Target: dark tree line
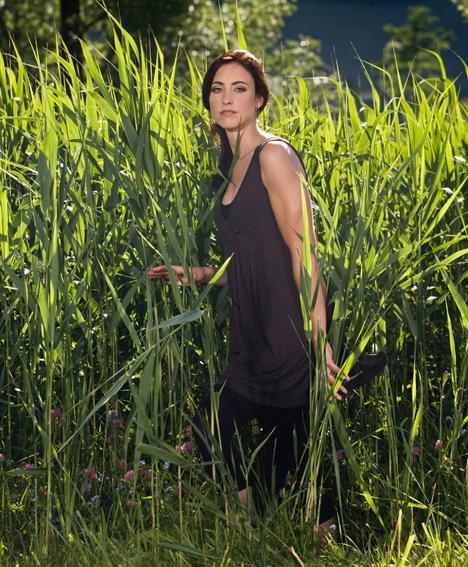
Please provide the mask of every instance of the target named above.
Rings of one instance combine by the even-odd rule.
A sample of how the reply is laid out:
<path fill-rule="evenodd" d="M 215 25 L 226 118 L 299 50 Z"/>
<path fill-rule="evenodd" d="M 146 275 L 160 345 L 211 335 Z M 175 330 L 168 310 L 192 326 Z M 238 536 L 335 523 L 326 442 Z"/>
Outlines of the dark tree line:
<path fill-rule="evenodd" d="M 69 52 L 79 64 L 82 60 L 80 39 L 90 42 L 108 59 L 112 60 L 111 39 L 112 25 L 108 13 L 123 23 L 124 28 L 135 37 L 142 37 L 146 46 L 155 45 L 152 41 L 144 41 L 154 35 L 163 49 L 166 60 L 170 61 L 178 49 L 187 52 L 198 61 L 204 61 L 223 49 L 220 21 L 221 10 L 225 30 L 231 45 L 236 45 L 235 0 L 0 0 L 0 51 L 12 52 L 11 38 L 23 58 L 27 60 L 32 58 L 32 46 L 55 48 L 58 32 Z M 264 0 L 239 0 L 238 4 L 245 36 L 252 51 L 261 55 L 267 71 L 278 84 L 292 75 L 311 76 L 320 69 L 324 75 L 332 71 L 324 67 L 320 55 L 320 41 L 308 36 L 282 41 L 282 34 L 286 18 L 296 10 L 296 0 L 267 0 L 268 10 Z M 427 76 L 438 69 L 436 59 L 421 48 L 439 52 L 449 49 L 453 34 L 437 25 L 439 20 L 427 7 L 409 7 L 407 20 L 403 26 L 386 25 L 384 29 L 390 38 L 382 54 L 376 53 L 375 62 L 381 62 L 393 73 L 395 54 L 401 71 L 412 68 L 417 74 Z M 447 0 L 457 4 L 461 15 L 466 15 L 466 0 Z"/>
<path fill-rule="evenodd" d="M 46 45 L 54 41 L 55 31 L 58 30 L 68 50 L 79 62 L 82 58 L 79 39 L 85 39 L 86 35 L 92 31 L 98 33 L 103 31 L 109 21 L 104 6 L 110 14 L 124 22 L 126 29 L 132 34 L 153 32 L 157 37 L 186 14 L 191 0 L 101 0 L 22 0 L 0 3 L 0 48 L 7 52 L 11 46 L 10 37 L 22 53 L 28 50 L 30 41 L 39 46 Z"/>
<path fill-rule="evenodd" d="M 136 38 L 142 37 L 145 45 L 155 45 L 152 41 L 145 41 L 154 35 L 163 49 L 166 60 L 170 62 L 178 50 L 182 53 L 186 52 L 199 61 L 204 61 L 222 50 L 224 45 L 221 31 L 220 16 L 221 11 L 225 30 L 229 38 L 229 44 L 234 46 L 237 42 L 235 0 L 20 0 L 6 4 L 0 0 L 0 42 L 0 50 L 11 52 L 10 36 L 24 59 L 31 58 L 31 44 L 54 49 L 58 31 L 65 46 L 78 63 L 82 61 L 81 45 L 79 39 L 90 42 L 108 59 L 112 60 L 111 39 L 112 25 L 108 13 L 122 23 L 126 30 Z M 267 11 L 264 0 L 239 0 L 239 10 L 243 27 L 251 50 L 262 55 L 269 73 L 282 75 L 301 74 L 310 74 L 321 65 L 319 40 L 306 36 L 301 36 L 296 40 L 287 40 L 280 51 L 274 49 L 281 41 L 285 19 L 296 10 L 296 0 L 269 0 Z"/>

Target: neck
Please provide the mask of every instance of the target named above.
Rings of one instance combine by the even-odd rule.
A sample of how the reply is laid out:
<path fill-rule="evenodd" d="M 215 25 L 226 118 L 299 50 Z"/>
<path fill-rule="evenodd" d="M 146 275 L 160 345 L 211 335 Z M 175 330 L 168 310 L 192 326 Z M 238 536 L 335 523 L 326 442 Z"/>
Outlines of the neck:
<path fill-rule="evenodd" d="M 265 135 L 255 124 L 253 127 L 247 127 L 242 130 L 232 130 L 226 131 L 230 146 L 234 155 L 236 155 L 236 149 L 238 157 L 242 157 L 260 144 Z"/>

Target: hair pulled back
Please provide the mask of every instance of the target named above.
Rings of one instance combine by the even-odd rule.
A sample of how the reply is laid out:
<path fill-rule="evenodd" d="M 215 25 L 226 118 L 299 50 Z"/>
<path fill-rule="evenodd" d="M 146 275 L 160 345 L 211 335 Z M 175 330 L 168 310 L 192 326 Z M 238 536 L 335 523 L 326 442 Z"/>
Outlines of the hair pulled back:
<path fill-rule="evenodd" d="M 209 100 L 213 81 L 217 71 L 223 65 L 235 63 L 242 65 L 251 75 L 253 79 L 255 87 L 255 94 L 262 97 L 263 101 L 257 112 L 262 112 L 268 102 L 269 96 L 269 89 L 265 74 L 262 66 L 258 59 L 249 51 L 238 49 L 234 49 L 222 53 L 213 60 L 209 66 L 202 83 L 202 98 L 204 107 L 210 112 Z M 221 150 L 219 168 L 223 175 L 227 176 L 233 157 L 233 155 L 226 132 L 220 125 L 214 124 L 212 128 L 212 136 L 219 137 Z M 214 186 L 218 187 L 222 181 L 222 177 L 217 175 L 214 181 Z"/>

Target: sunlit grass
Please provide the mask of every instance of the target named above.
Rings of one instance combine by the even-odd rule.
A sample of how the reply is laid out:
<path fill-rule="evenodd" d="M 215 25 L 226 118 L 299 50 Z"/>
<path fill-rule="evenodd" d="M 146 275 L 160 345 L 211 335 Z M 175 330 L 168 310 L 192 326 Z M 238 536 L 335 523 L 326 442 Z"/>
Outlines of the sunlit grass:
<path fill-rule="evenodd" d="M 191 84 L 177 83 L 177 65 L 167 69 L 159 46 L 154 61 L 145 60 L 144 49 L 116 25 L 114 43 L 117 64 L 110 79 L 84 44 L 85 65 L 81 79 L 69 58 L 57 53 L 54 70 L 43 67 L 38 53 L 36 68 L 25 68 L 18 54 L 0 56 L 0 248 L 1 254 L 0 391 L 1 473 L 0 559 L 13 564 L 148 565 L 297 565 L 292 549 L 308 565 L 321 564 L 314 554 L 312 519 L 293 514 L 287 498 L 254 523 L 232 521 L 237 512 L 234 490 L 217 490 L 204 474 L 187 429 L 199 400 L 210 391 L 228 356 L 224 330 L 227 307 L 226 289 L 151 283 L 145 273 L 154 264 L 220 265 L 223 260 L 213 232 L 214 195 L 209 184 L 217 163 L 199 93 L 202 71 L 191 61 Z M 457 85 L 445 77 L 442 61 L 440 78 L 420 84 L 411 77 L 387 77 L 388 95 L 369 82 L 373 102 L 363 103 L 338 80 L 322 91 L 300 78 L 288 94 L 274 99 L 264 120 L 270 132 L 287 137 L 304 155 L 318 212 L 316 219 L 322 268 L 335 302 L 331 339 L 336 353 L 347 342 L 340 359 L 346 372 L 362 350 L 387 349 L 391 362 L 384 376 L 343 403 L 324 403 L 315 390 L 313 419 L 324 425 L 313 439 L 309 471 L 314 472 L 320 459 L 337 482 L 341 545 L 330 550 L 327 565 L 462 564 L 466 553 L 467 438 L 466 383 L 468 368 L 467 330 L 466 107 L 458 100 Z M 314 473 L 309 480 L 310 503 L 317 497 Z M 252 450 L 256 446 L 246 429 L 242 444 Z"/>

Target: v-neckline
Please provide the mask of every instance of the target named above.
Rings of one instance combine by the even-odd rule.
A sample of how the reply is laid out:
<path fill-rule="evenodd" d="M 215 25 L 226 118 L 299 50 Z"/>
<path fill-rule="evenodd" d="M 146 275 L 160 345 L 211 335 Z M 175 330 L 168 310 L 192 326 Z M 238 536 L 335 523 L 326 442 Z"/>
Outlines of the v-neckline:
<path fill-rule="evenodd" d="M 236 200 L 241 190 L 245 180 L 246 179 L 258 149 L 262 146 L 263 142 L 254 148 L 253 154 L 246 169 L 243 177 L 241 183 L 240 181 L 239 187 L 232 200 L 228 203 L 223 203 L 223 200 L 226 190 L 223 193 L 221 199 L 221 206 L 224 207 L 228 207 L 232 205 Z"/>

